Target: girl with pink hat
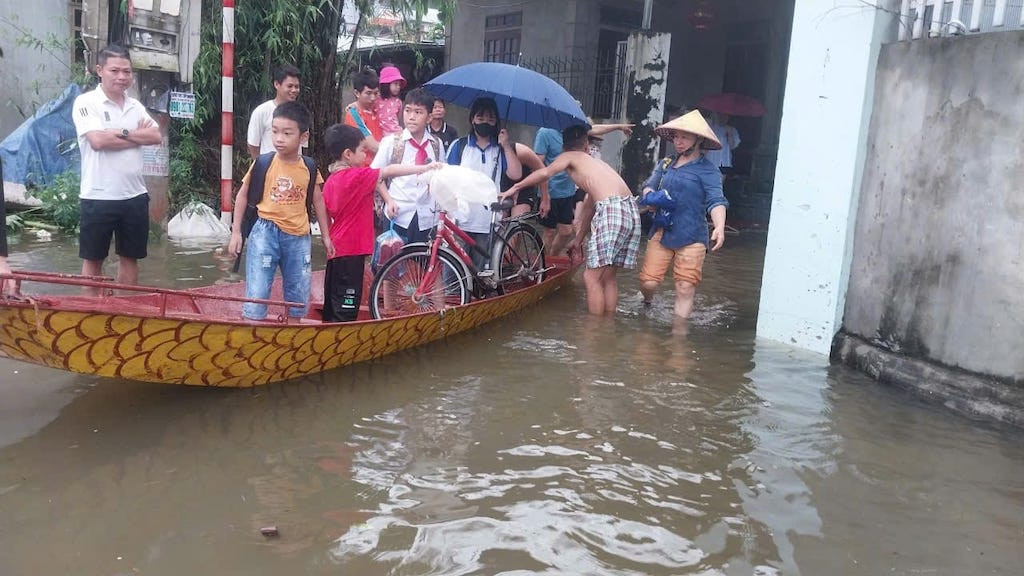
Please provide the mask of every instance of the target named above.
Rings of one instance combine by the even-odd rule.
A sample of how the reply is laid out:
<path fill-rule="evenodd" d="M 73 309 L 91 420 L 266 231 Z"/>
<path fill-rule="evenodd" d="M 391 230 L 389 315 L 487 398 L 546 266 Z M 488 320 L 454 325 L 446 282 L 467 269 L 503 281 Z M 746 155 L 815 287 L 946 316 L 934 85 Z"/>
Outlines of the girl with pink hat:
<path fill-rule="evenodd" d="M 396 66 L 386 66 L 381 69 L 379 80 L 381 94 L 374 104 L 374 111 L 379 121 L 384 136 L 391 134 L 399 134 L 403 131 L 398 119 L 402 108 L 400 94 L 406 85 L 406 81 Z"/>

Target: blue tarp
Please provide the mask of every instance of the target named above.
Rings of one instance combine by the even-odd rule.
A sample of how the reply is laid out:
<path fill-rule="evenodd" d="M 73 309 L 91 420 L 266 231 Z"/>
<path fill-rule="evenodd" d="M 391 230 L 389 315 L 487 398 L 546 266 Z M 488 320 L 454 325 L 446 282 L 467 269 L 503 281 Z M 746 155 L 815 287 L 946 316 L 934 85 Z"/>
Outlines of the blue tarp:
<path fill-rule="evenodd" d="M 4 177 L 7 181 L 38 186 L 48 184 L 53 177 L 72 169 L 80 169 L 80 159 L 76 132 L 72 118 L 72 108 L 75 98 L 82 92 L 77 84 L 70 84 L 60 96 L 45 105 L 0 143 L 0 154 L 4 167 Z"/>

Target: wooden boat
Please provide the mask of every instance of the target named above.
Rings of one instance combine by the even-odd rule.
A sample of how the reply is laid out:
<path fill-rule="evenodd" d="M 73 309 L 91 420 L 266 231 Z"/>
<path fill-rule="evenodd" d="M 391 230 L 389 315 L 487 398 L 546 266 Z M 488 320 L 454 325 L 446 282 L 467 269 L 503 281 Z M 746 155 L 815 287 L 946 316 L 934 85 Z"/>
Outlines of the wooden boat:
<path fill-rule="evenodd" d="M 287 302 L 268 301 L 271 313 L 281 313 L 275 320 L 252 322 L 241 319 L 241 304 L 246 301 L 242 282 L 185 290 L 175 290 L 119 285 L 109 279 L 33 272 L 16 272 L 5 280 L 102 288 L 104 296 L 58 295 L 0 296 L 0 356 L 78 373 L 152 382 L 225 387 L 248 387 L 292 379 L 383 356 L 466 331 L 531 305 L 568 283 L 575 268 L 565 261 L 553 263 L 543 282 L 506 294 L 435 312 L 372 321 L 365 306 L 358 321 L 347 323 L 322 323 L 315 319 L 322 307 L 312 304 L 309 317 L 298 324 L 285 323 Z M 322 302 L 322 273 L 314 273 L 312 302 Z M 280 298 L 280 278 L 270 296 Z M 112 295 L 113 290 L 131 292 L 123 295 Z"/>

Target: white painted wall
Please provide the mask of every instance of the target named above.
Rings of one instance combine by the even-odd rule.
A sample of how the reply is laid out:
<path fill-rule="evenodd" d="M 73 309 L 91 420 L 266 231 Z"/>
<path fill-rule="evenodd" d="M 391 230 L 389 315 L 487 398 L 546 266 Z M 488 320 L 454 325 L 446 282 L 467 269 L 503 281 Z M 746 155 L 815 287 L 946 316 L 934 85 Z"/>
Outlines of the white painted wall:
<path fill-rule="evenodd" d="M 827 355 L 841 323 L 851 259 L 854 223 L 864 161 L 878 53 L 882 42 L 895 38 L 896 0 L 796 0 L 770 223 L 757 328 L 757 335 Z M 894 13 L 877 9 L 870 4 L 878 4 Z"/>

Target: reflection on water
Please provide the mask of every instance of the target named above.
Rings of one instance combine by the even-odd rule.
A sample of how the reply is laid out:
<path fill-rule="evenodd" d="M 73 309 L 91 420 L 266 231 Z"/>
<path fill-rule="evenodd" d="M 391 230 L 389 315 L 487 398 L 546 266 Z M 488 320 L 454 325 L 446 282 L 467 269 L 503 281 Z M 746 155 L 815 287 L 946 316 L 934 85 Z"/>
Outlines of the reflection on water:
<path fill-rule="evenodd" d="M 692 322 L 683 330 L 671 320 L 671 291 L 660 294 L 652 311 L 640 310 L 634 278 L 624 278 L 619 318 L 589 318 L 578 285 L 519 315 L 434 345 L 304 380 L 244 391 L 193 389 L 81 377 L 0 360 L 0 563 L 5 574 L 537 574 L 1018 574 L 1024 572 L 1024 455 L 1019 432 L 989 429 L 872 382 L 823 358 L 753 339 L 763 238 L 731 238 L 727 250 L 710 258 Z M 228 280 L 230 260 L 203 247 L 159 244 L 143 267 L 144 282 L 183 287 Z M 19 244 L 15 263 L 73 272 L 78 264 L 71 244 Z M 276 525 L 281 537 L 264 538 L 259 529 Z"/>

